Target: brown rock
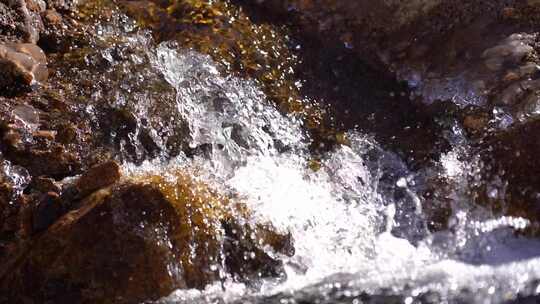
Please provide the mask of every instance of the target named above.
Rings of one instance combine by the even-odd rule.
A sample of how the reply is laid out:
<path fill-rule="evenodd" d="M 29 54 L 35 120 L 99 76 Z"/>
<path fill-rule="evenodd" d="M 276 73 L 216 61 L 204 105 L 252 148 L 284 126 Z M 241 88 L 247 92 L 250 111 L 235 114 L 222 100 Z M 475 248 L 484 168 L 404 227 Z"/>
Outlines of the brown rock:
<path fill-rule="evenodd" d="M 479 115 L 472 114 L 465 117 L 463 122 L 463 126 L 465 127 L 467 131 L 472 132 L 477 132 L 482 130 L 488 123 L 489 122 L 489 118 L 485 115 L 477 114 Z"/>
<path fill-rule="evenodd" d="M 67 144 L 72 142 L 76 140 L 78 134 L 77 133 L 77 127 L 73 124 L 66 124 L 61 126 L 57 132 L 56 137 L 56 138 L 60 143 Z"/>
<path fill-rule="evenodd" d="M 120 179 L 121 174 L 120 167 L 116 162 L 112 161 L 108 161 L 101 164 L 95 166 L 91 168 L 82 175 L 77 181 L 75 185 L 79 191 L 79 195 L 84 197 L 94 191 L 105 187 L 111 185 Z"/>
<path fill-rule="evenodd" d="M 78 209 L 70 211 L 59 219 L 42 234 L 31 241 L 31 248 L 24 248 L 7 263 L 0 266 L 0 302 L 15 302 L 22 298 L 29 303 L 136 303 L 159 299 L 177 288 L 201 288 L 215 280 L 219 280 L 220 265 L 225 264 L 226 270 L 239 280 L 281 275 L 281 263 L 267 255 L 262 249 L 264 245 L 272 246 L 286 254 L 292 254 L 289 236 L 280 236 L 267 227 L 252 227 L 237 223 L 233 216 L 220 213 L 219 209 L 227 210 L 227 205 L 218 205 L 208 197 L 198 195 L 210 195 L 195 184 L 184 184 L 185 179 L 179 179 L 183 186 L 170 190 L 171 185 L 161 179 L 162 184 L 125 184 L 99 190 L 83 200 Z M 48 209 L 43 220 L 50 220 L 54 210 L 47 201 Z M 223 228 L 225 236 L 220 237 Z"/>
<path fill-rule="evenodd" d="M 15 106 L 12 111 L 12 113 L 15 119 L 19 121 L 26 126 L 37 127 L 39 126 L 39 111 L 30 105 L 24 104 L 21 105 Z"/>
<path fill-rule="evenodd" d="M 282 263 L 269 255 L 261 249 L 265 246 L 273 249 L 277 252 L 288 255 L 292 254 L 290 236 L 277 233 L 269 226 L 252 226 L 241 222 L 248 222 L 249 212 L 244 205 L 230 200 L 217 193 L 204 184 L 196 181 L 181 172 L 174 172 L 177 181 L 171 181 L 159 176 L 143 176 L 143 182 L 152 184 L 160 190 L 175 209 L 181 219 L 190 219 L 182 221 L 182 232 L 178 235 L 182 244 L 189 244 L 188 248 L 183 249 L 179 257 L 182 262 L 186 283 L 191 288 L 203 288 L 210 282 L 221 279 L 219 272 L 221 265 L 225 265 L 225 271 L 233 275 L 234 280 L 246 282 L 250 279 L 280 276 L 283 272 Z"/>
<path fill-rule="evenodd" d="M 239 225 L 233 222 L 224 222 L 223 226 L 226 236 L 224 245 L 225 257 L 225 263 L 227 270 L 237 281 L 241 281 L 247 284 L 252 284 L 262 277 L 283 277 L 282 262 L 271 257 L 262 250 L 253 240 L 253 235 L 257 235 L 255 239 L 259 239 L 273 248 L 278 252 L 291 256 L 295 254 L 293 249 L 291 235 L 281 235 L 277 234 L 269 227 L 260 226 L 254 229 L 248 225 Z"/>
<path fill-rule="evenodd" d="M 32 133 L 32 135 L 36 138 L 44 138 L 48 140 L 53 141 L 55 140 L 56 133 L 55 131 L 45 130 L 39 130 Z"/>
<path fill-rule="evenodd" d="M 0 87 L 6 90 L 12 90 L 15 88 L 26 88 L 37 83 L 44 82 L 47 80 L 48 76 L 47 62 L 46 57 L 42 50 L 38 46 L 31 44 L 0 44 L 0 69 L 4 70 L 0 77 Z"/>
<path fill-rule="evenodd" d="M 61 189 L 61 188 L 55 180 L 51 178 L 48 178 L 43 176 L 39 176 L 33 178 L 28 188 L 39 193 L 46 193 L 51 192 L 60 193 Z"/>
<path fill-rule="evenodd" d="M 49 8 L 53 8 L 59 11 L 65 11 L 63 12 L 71 11 L 74 9 L 79 2 L 78 0 L 46 0 L 48 9 Z"/>
<path fill-rule="evenodd" d="M 59 178 L 70 176 L 80 173 L 81 165 L 80 155 L 77 154 L 71 151 L 66 150 L 64 146 L 52 142 L 49 147 L 44 148 L 31 146 L 13 147 L 7 147 L 6 153 L 13 162 L 28 169 L 29 172 L 34 176 L 44 175 Z"/>
<path fill-rule="evenodd" d="M 180 227 L 180 220 L 160 192 L 149 186 L 127 186 L 116 190 L 113 196 L 109 190 L 101 190 L 93 194 L 84 201 L 81 208 L 68 213 L 59 220 L 42 235 L 33 241 L 33 245 L 18 260 L 4 266 L 0 271 L 0 301 L 17 302 L 22 298 L 34 303 L 52 302 L 57 303 L 135 303 L 147 300 L 155 300 L 170 293 L 174 288 L 185 287 L 180 266 L 175 258 L 175 253 L 182 244 L 177 244 L 174 235 Z"/>
<path fill-rule="evenodd" d="M 61 23 L 62 21 L 62 16 L 54 10 L 52 9 L 48 9 L 44 14 L 44 18 L 46 22 L 53 25 L 57 25 Z"/>
<path fill-rule="evenodd" d="M 36 209 L 34 210 L 32 218 L 32 232 L 37 233 L 45 230 L 55 222 L 59 218 L 64 214 L 63 209 L 60 199 L 59 195 L 55 192 L 47 192 L 41 199 Z"/>
<path fill-rule="evenodd" d="M 28 9 L 34 12 L 41 13 L 45 12 L 46 8 L 46 4 L 45 1 L 41 0 L 26 0 L 26 5 Z"/>

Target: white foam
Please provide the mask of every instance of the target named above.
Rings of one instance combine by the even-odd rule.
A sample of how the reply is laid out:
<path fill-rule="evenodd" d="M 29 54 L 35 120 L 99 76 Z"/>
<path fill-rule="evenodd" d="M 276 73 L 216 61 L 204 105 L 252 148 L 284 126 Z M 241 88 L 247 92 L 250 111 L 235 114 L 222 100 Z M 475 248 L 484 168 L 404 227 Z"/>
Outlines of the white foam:
<path fill-rule="evenodd" d="M 176 109 L 189 124 L 189 146 L 211 145 L 211 153 L 193 158 L 182 157 L 166 162 L 159 160 L 147 162 L 141 167 L 125 166 L 127 171 L 148 170 L 162 172 L 171 167 L 195 168 L 200 177 L 236 193 L 254 212 L 254 221 L 271 221 L 278 229 L 292 234 L 296 254 L 291 258 L 284 257 L 288 279 L 282 283 L 268 282 L 255 292 L 242 284 L 230 282 L 212 284 L 202 291 L 178 290 L 163 301 L 183 303 L 204 303 L 219 299 L 230 303 L 248 294 L 269 295 L 279 292 L 294 292 L 338 273 L 356 273 L 347 285 L 355 291 L 389 288 L 399 293 L 417 295 L 430 289 L 450 299 L 462 288 L 469 288 L 480 303 L 498 303 L 519 291 L 529 279 L 540 278 L 540 243 L 513 236 L 506 227 L 522 227 L 528 223 L 520 218 L 496 217 L 483 210 L 465 208 L 471 202 L 461 201 L 451 220 L 452 230 L 430 235 L 424 231 L 408 233 L 425 238 L 413 245 L 408 239 L 396 237 L 392 232 L 395 227 L 404 227 L 399 216 L 411 220 L 410 230 L 417 229 L 414 223 L 423 221 L 421 210 L 422 199 L 415 193 L 415 177 L 396 156 L 384 151 L 369 137 L 353 132 L 347 133 L 352 145 L 339 147 L 322 158 L 320 171 L 315 172 L 309 168 L 309 154 L 301 123 L 292 117 L 280 114 L 266 99 L 261 90 L 252 81 L 221 76 L 210 58 L 191 51 L 177 50 L 163 43 L 154 53 L 153 64 L 177 90 Z M 458 202 L 466 188 L 467 176 L 474 173 L 475 168 L 462 141 L 457 148 L 442 156 L 439 165 L 443 170 L 439 173 L 454 186 L 451 194 Z M 396 178 L 387 182 L 380 178 L 389 170 L 394 170 Z M 393 194 L 400 191 L 406 193 L 405 199 L 395 200 Z M 280 152 L 277 144 L 289 146 L 288 152 Z M 414 206 L 408 211 L 406 201 Z"/>

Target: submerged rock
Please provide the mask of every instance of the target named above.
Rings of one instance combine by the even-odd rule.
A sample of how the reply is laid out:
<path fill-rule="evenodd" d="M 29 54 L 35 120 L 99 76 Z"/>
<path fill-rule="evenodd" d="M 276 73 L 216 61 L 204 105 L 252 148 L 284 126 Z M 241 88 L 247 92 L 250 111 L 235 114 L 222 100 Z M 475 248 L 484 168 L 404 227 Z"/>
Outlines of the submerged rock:
<path fill-rule="evenodd" d="M 80 197 L 86 196 L 92 192 L 110 185 L 113 184 L 120 179 L 121 174 L 119 165 L 113 161 L 107 161 L 89 169 L 75 182 L 75 186 Z"/>

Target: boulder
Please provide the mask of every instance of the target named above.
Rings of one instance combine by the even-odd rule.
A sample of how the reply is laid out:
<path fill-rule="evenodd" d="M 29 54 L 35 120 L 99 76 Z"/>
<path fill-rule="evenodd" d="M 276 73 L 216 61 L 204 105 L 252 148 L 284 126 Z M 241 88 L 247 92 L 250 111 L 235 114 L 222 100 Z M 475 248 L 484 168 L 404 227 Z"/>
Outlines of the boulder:
<path fill-rule="evenodd" d="M 180 176 L 176 183 L 156 176 L 145 176 L 136 181 L 119 183 L 96 191 L 84 198 L 77 207 L 64 215 L 45 231 L 37 235 L 18 250 L 0 269 L 0 302 L 52 303 L 135 303 L 154 300 L 167 295 L 176 288 L 202 288 L 207 284 L 224 278 L 223 273 L 230 273 L 239 281 L 267 276 L 279 276 L 283 274 L 281 262 L 269 256 L 262 248 L 267 245 L 284 254 L 291 254 L 290 236 L 281 235 L 268 228 L 240 224 L 236 215 L 244 213 L 240 211 L 233 216 L 229 203 L 200 183 L 190 182 L 189 178 Z M 50 194 L 46 204 L 50 204 L 56 197 Z M 55 208 L 49 207 L 51 213 Z"/>
<path fill-rule="evenodd" d="M 185 287 L 180 266 L 175 260 L 173 250 L 169 249 L 169 242 L 174 242 L 171 237 L 180 224 L 172 208 L 158 191 L 148 186 L 128 186 L 115 190 L 116 194 L 111 196 L 111 190 L 101 190 L 86 198 L 79 209 L 69 212 L 59 220 L 42 235 L 31 241 L 31 248 L 22 248 L 27 251 L 5 267 L 1 273 L 2 281 L 0 287 L 4 301 L 12 302 L 23 301 L 33 303 L 53 302 L 102 303 L 132 303 L 147 300 L 154 300 L 170 292 L 175 288 Z"/>

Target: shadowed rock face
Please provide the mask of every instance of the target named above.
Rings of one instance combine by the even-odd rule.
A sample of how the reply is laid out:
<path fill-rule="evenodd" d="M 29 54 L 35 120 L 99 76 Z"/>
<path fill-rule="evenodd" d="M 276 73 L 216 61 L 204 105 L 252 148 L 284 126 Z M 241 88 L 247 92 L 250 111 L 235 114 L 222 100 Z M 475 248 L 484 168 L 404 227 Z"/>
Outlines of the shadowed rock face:
<path fill-rule="evenodd" d="M 482 154 L 485 164 L 484 179 L 488 182 L 481 184 L 477 192 L 477 201 L 492 208 L 499 213 L 519 216 L 533 221 L 532 229 L 538 234 L 538 226 L 540 222 L 540 196 L 539 192 L 540 186 L 540 163 L 538 157 L 540 150 L 540 122 L 536 120 L 509 130 L 499 132 L 487 137 L 482 145 Z"/>
<path fill-rule="evenodd" d="M 496 16 L 498 10 L 516 1 L 470 1 L 465 3 L 458 1 L 421 0 L 417 1 L 379 1 L 375 3 L 367 0 L 353 1 L 318 0 L 291 0 L 250 2 L 239 0 L 238 2 L 249 7 L 260 6 L 275 13 L 278 22 L 291 22 L 300 27 L 302 32 L 314 36 L 330 45 L 341 42 L 345 47 L 353 49 L 359 53 L 372 64 L 386 63 L 390 64 L 394 61 L 396 56 L 410 45 L 421 41 L 427 37 L 440 35 L 455 27 L 463 26 L 479 16 Z M 261 16 L 268 15 L 261 12 Z"/>

